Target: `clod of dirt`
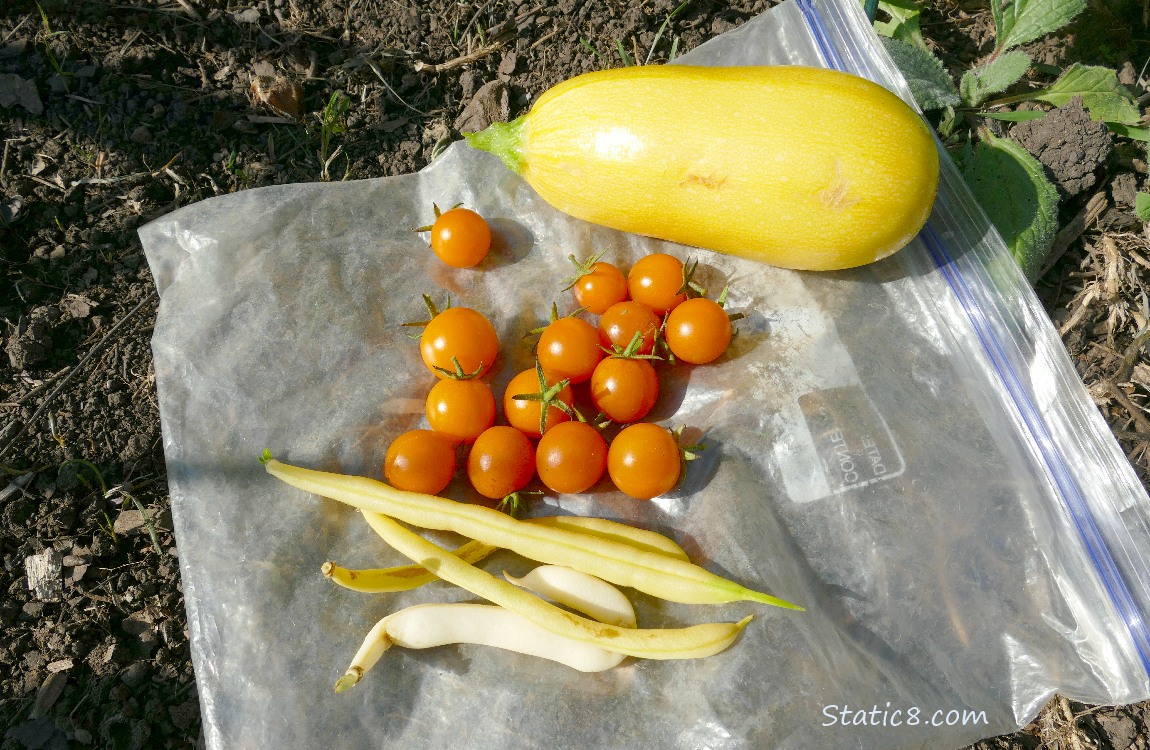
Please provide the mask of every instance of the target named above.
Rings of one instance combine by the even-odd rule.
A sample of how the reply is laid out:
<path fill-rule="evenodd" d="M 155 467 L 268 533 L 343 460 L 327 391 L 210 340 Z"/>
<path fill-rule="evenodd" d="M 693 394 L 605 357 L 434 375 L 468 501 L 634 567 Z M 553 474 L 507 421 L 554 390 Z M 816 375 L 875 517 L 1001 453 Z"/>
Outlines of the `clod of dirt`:
<path fill-rule="evenodd" d="M 45 717 L 39 717 L 25 722 L 7 731 L 3 737 L 19 743 L 23 748 L 45 750 L 65 750 L 68 746 L 67 736 L 57 728 L 53 720 Z"/>
<path fill-rule="evenodd" d="M 114 532 L 120 535 L 124 535 L 132 531 L 139 529 L 145 525 L 145 518 L 143 513 L 138 510 L 123 510 L 116 518 L 114 522 Z"/>
<path fill-rule="evenodd" d="M 513 51 L 509 51 L 503 55 L 499 64 L 497 71 L 501 80 L 507 81 L 516 70 L 518 63 L 518 55 Z"/>
<path fill-rule="evenodd" d="M 1116 207 L 1110 207 L 1098 220 L 1098 228 L 1107 232 L 1130 232 L 1137 231 L 1142 223 L 1140 219 L 1131 211 Z"/>
<path fill-rule="evenodd" d="M 154 137 L 151 131 L 147 126 L 141 125 L 132 131 L 130 138 L 133 143 L 142 144 L 149 144 L 154 141 Z"/>
<path fill-rule="evenodd" d="M 184 703 L 169 707 L 168 711 L 173 724 L 178 728 L 185 731 L 200 719 L 199 703 L 195 701 L 189 701 Z"/>
<path fill-rule="evenodd" d="M 1134 212 L 1137 190 L 1137 182 L 1135 174 L 1130 172 L 1122 172 L 1112 179 L 1110 185 L 1110 195 L 1114 205 L 1110 208 L 1100 217 L 1098 225 L 1102 230 L 1112 232 L 1126 232 L 1137 231 L 1140 226 L 1141 221 Z"/>
<path fill-rule="evenodd" d="M 1011 131 L 1011 136 L 1041 162 L 1050 172 L 1063 198 L 1071 198 L 1093 187 L 1097 181 L 1096 172 L 1109 158 L 1114 146 L 1112 138 L 1104 123 L 1093 121 L 1083 107 L 1081 97 L 1076 97 L 1068 103 L 1052 111 L 1042 118 L 1018 124 Z"/>
<path fill-rule="evenodd" d="M 120 676 L 121 681 L 130 688 L 138 687 L 151 673 L 151 667 L 146 661 L 136 661 L 129 665 Z"/>
<path fill-rule="evenodd" d="M 75 319 L 83 319 L 89 317 L 93 308 L 97 305 L 95 302 L 83 296 L 75 294 L 69 294 L 61 301 L 59 305 L 61 312 L 66 318 Z"/>
<path fill-rule="evenodd" d="M 124 647 L 118 644 L 113 636 L 109 636 L 90 651 L 85 661 L 95 675 L 100 678 L 109 677 L 117 672 L 120 664 L 126 663 L 128 657 Z"/>
<path fill-rule="evenodd" d="M 1132 747 L 1139 734 L 1137 723 L 1131 716 L 1120 715 L 1101 715 L 1097 717 L 1097 721 L 1108 735 L 1111 747 L 1120 748 Z"/>
<path fill-rule="evenodd" d="M 43 114 L 44 108 L 34 81 L 24 79 L 15 74 L 0 74 L 0 107 L 10 107 L 17 104 L 33 115 Z"/>
<path fill-rule="evenodd" d="M 1137 181 L 1135 175 L 1130 172 L 1124 172 L 1117 175 L 1111 182 L 1110 187 L 1111 197 L 1115 205 L 1126 208 L 1135 206 L 1137 191 Z"/>
<path fill-rule="evenodd" d="M 461 132 L 477 132 L 483 130 L 495 121 L 506 121 L 510 119 L 510 101 L 508 87 L 504 81 L 496 79 L 485 84 L 479 89 L 454 123 L 454 130 Z"/>
<path fill-rule="evenodd" d="M 12 368 L 17 371 L 22 371 L 46 360 L 53 347 L 51 335 L 54 326 L 61 316 L 59 308 L 43 306 L 33 309 L 26 319 L 22 318 L 17 324 L 16 328 L 7 340 L 5 347 Z"/>

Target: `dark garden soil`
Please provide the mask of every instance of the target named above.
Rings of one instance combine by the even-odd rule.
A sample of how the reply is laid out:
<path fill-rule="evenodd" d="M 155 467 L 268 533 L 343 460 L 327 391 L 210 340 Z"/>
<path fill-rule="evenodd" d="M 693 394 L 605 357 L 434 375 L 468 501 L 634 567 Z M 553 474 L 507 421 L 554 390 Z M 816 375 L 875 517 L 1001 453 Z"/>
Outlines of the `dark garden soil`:
<path fill-rule="evenodd" d="M 225 2 L 221 0 L 7 0 L 0 11 L 0 339 L 0 558 L 0 748 L 191 748 L 200 740 L 200 717 L 173 536 L 149 343 L 158 300 L 135 231 L 149 220 L 200 199 L 266 184 L 393 175 L 418 170 L 457 133 L 521 113 L 544 89 L 575 74 L 621 64 L 617 43 L 631 56 L 644 59 L 678 0 L 593 1 L 585 0 L 374 0 Z M 1112 135 L 1072 106 L 1014 132 L 1057 178 L 1064 200 L 1058 258 L 1036 286 L 1097 404 L 1144 482 L 1150 481 L 1150 363 L 1146 357 L 1150 242 L 1133 209 L 1135 192 L 1148 188 L 1145 146 Z M 1114 67 L 1145 104 L 1144 63 L 1150 55 L 1142 3 L 1101 0 L 1065 35 L 1030 48 L 1041 61 L 1055 66 L 1077 61 Z M 1150 742 L 1150 705 L 1091 708 L 1056 698 L 1034 724 L 1016 735 L 979 742 L 984 748 L 1146 748 Z M 956 75 L 991 49 L 989 13 L 977 3 L 933 0 L 922 25 L 928 41 Z M 650 59 L 665 62 L 673 43 L 683 52 L 771 7 L 766 0 L 692 0 L 666 27 Z M 319 113 L 337 89 L 352 95 L 345 132 L 333 134 L 325 155 Z"/>

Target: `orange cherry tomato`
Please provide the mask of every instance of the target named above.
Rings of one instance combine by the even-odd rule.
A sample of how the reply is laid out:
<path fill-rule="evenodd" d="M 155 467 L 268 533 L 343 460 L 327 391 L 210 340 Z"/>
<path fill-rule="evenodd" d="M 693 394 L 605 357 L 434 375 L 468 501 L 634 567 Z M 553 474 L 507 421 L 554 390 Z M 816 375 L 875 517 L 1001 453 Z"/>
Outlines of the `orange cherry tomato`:
<path fill-rule="evenodd" d="M 536 450 L 536 470 L 540 480 L 554 492 L 572 494 L 584 492 L 598 482 L 606 469 L 608 448 L 604 439 L 595 428 L 585 422 L 569 421 L 555 426 L 542 436 Z"/>
<path fill-rule="evenodd" d="M 660 315 L 674 308 L 686 299 L 686 291 L 681 291 L 684 285 L 684 264 L 679 259 L 665 253 L 652 253 L 638 260 L 629 272 L 627 279 L 628 290 L 631 300 L 648 305 L 656 314 Z"/>
<path fill-rule="evenodd" d="M 597 409 L 610 420 L 620 423 L 630 423 L 643 418 L 653 407 L 657 400 L 659 392 L 659 381 L 655 370 L 649 360 L 623 357 L 608 357 L 600 362 L 593 373 L 590 385 L 591 397 Z"/>
<path fill-rule="evenodd" d="M 476 491 L 489 499 L 502 499 L 524 488 L 533 478 L 535 470 L 534 448 L 530 440 L 520 431 L 508 426 L 494 426 L 483 432 L 472 445 L 468 459 L 468 476 Z"/>
<path fill-rule="evenodd" d="M 695 298 L 684 302 L 670 312 L 665 331 L 667 344 L 677 359 L 694 364 L 705 364 L 717 359 L 727 348 L 732 338 L 732 326 L 726 311 L 715 302 L 705 298 Z"/>
<path fill-rule="evenodd" d="M 636 423 L 623 429 L 611 443 L 608 453 L 608 472 L 615 486 L 624 493 L 637 499 L 649 499 L 667 492 L 678 483 L 681 473 L 681 454 L 676 438 L 670 430 L 654 423 Z"/>
<path fill-rule="evenodd" d="M 456 468 L 456 455 L 454 443 L 445 435 L 429 430 L 420 429 L 406 432 L 400 435 L 390 444 L 385 455 L 384 474 L 387 482 L 398 489 L 435 495 L 442 491 L 450 483 Z"/>
<path fill-rule="evenodd" d="M 537 346 L 538 359 L 544 370 L 560 378 L 568 378 L 572 384 L 584 382 L 590 378 L 596 366 L 603 357 L 603 353 L 596 328 L 580 318 L 565 317 L 552 322 L 543 331 Z"/>
<path fill-rule="evenodd" d="M 447 378 L 439 381 L 431 388 L 425 403 L 425 412 L 431 429 L 445 435 L 455 442 L 471 443 L 484 431 L 494 424 L 496 413 L 496 401 L 488 385 L 480 380 Z"/>
<path fill-rule="evenodd" d="M 513 378 L 506 387 L 503 402 L 504 414 L 508 424 L 532 438 L 541 437 L 540 422 L 543 404 L 539 401 L 513 399 L 516 394 L 537 394 L 541 392 L 537 369 L 524 370 Z M 544 432 L 555 425 L 569 420 L 570 416 L 557 406 L 548 406 Z M 573 395 L 570 386 L 566 386 L 556 392 L 556 398 L 569 406 L 573 403 Z M 560 383 L 563 379 L 545 372 L 544 377 L 548 389 Z"/>
<path fill-rule="evenodd" d="M 486 257 L 491 245 L 491 232 L 487 223 L 478 213 L 465 208 L 457 207 L 440 214 L 432 226 L 430 240 L 431 248 L 441 261 L 450 266 L 460 268 L 469 268 L 478 264 Z"/>
<path fill-rule="evenodd" d="M 641 342 L 636 354 L 650 354 L 653 350 L 655 338 L 660 326 L 660 321 L 651 308 L 642 303 L 631 301 L 624 301 L 611 306 L 601 316 L 598 327 L 600 342 L 603 347 L 610 349 L 614 347 L 627 348 L 636 333 L 641 333 Z"/>
<path fill-rule="evenodd" d="M 438 371 L 436 367 L 454 373 L 453 356 L 457 359 L 463 372 L 469 375 L 486 373 L 492 366 L 498 353 L 498 340 L 496 332 L 489 320 L 480 313 L 470 308 L 452 307 L 437 314 L 426 325 L 420 339 L 421 356 L 426 366 L 438 377 L 442 379 L 449 377 L 446 373 Z"/>
<path fill-rule="evenodd" d="M 591 267 L 589 272 L 580 276 L 572 286 L 578 305 L 593 314 L 600 315 L 612 305 L 627 299 L 627 282 L 622 273 L 615 265 L 605 262 L 596 262 Z"/>

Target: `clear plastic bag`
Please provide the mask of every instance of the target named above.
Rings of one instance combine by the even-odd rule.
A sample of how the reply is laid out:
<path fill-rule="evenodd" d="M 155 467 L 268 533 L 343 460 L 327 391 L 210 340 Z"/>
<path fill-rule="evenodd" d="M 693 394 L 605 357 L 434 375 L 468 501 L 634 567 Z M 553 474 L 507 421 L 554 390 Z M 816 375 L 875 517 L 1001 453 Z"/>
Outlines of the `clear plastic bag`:
<path fill-rule="evenodd" d="M 593 227 L 556 213 L 494 158 L 457 143 L 420 174 L 350 183 L 294 185 L 248 191 L 183 208 L 140 231 L 162 298 L 153 343 L 175 526 L 207 747 L 668 748 L 955 747 L 1021 726 L 1057 691 L 1087 702 L 1129 703 L 1149 696 L 1150 502 L 1079 380 L 1039 302 L 946 159 L 935 213 L 920 238 L 888 260 L 845 273 L 799 273 Z M 516 341 L 539 321 L 568 272 L 567 255 L 602 251 L 624 265 L 655 249 L 699 257 L 706 276 L 731 285 L 730 307 L 748 314 L 728 358 L 677 376 L 652 418 L 687 426 L 709 446 L 679 489 L 639 504 L 610 491 L 546 499 L 533 513 L 603 515 L 666 532 L 710 569 L 807 606 L 805 614 L 745 605 L 690 607 L 635 597 L 641 625 L 671 626 L 757 614 L 735 646 L 699 662 L 628 662 L 606 673 L 585 675 L 528 657 L 473 646 L 389 653 L 353 691 L 335 696 L 331 687 L 376 619 L 411 602 L 470 598 L 444 583 L 393 596 L 368 596 L 335 588 L 318 571 L 328 558 L 356 568 L 399 563 L 353 512 L 284 487 L 266 475 L 255 459 L 265 447 L 287 462 L 376 476 L 389 438 L 420 423 L 427 376 L 397 324 L 420 317 L 422 291 L 439 291 L 489 314 L 504 342 Z M 835 67 L 868 77 L 911 99 L 854 0 L 790 0 L 681 59 L 692 64 L 803 64 Z M 410 228 L 424 224 L 431 203 L 464 202 L 494 219 L 497 246 L 479 271 L 457 271 L 438 264 Z M 529 362 L 529 352 L 506 346 L 492 383 L 498 389 Z M 519 575 L 530 564 L 502 552 L 483 565 Z"/>

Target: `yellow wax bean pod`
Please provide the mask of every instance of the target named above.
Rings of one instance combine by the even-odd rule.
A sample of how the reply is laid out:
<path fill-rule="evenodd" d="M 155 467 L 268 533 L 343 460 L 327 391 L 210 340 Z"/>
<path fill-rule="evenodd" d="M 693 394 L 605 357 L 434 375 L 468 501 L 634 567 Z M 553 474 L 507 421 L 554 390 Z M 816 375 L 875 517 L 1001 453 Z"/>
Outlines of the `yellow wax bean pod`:
<path fill-rule="evenodd" d="M 393 593 L 415 589 L 439 578 L 419 565 L 409 565 L 386 568 L 364 569 L 348 569 L 331 562 L 325 562 L 321 568 L 323 575 L 342 587 L 364 593 Z M 457 556 L 469 563 L 475 563 L 485 558 L 499 548 L 474 541 L 470 541 L 453 551 Z"/>
<path fill-rule="evenodd" d="M 418 493 L 402 491 L 370 478 L 343 475 L 291 466 L 265 456 L 265 467 L 268 472 L 292 486 L 372 512 L 387 515 L 422 528 L 452 531 L 483 543 L 508 549 L 530 559 L 574 568 L 615 584 L 628 586 L 669 601 L 697 604 L 754 601 L 797 610 L 802 608 L 773 596 L 746 588 L 689 562 L 660 553 L 642 550 L 624 542 L 519 521 L 493 509 Z"/>
<path fill-rule="evenodd" d="M 652 659 L 684 659 L 710 656 L 727 648 L 752 618 L 748 616 L 737 623 L 709 623 L 682 628 L 660 629 L 622 628 L 593 621 L 559 608 L 523 590 L 461 560 L 453 554 L 424 539 L 387 516 L 365 510 L 363 515 L 370 525 L 390 546 L 440 577 L 492 602 L 515 612 L 534 623 L 556 634 L 617 653 Z"/>
<path fill-rule="evenodd" d="M 607 519 L 576 516 L 550 516 L 525 519 L 525 522 L 554 528 L 565 529 L 605 539 L 622 542 L 642 550 L 666 555 L 688 561 L 688 554 L 671 539 L 659 533 Z"/>
<path fill-rule="evenodd" d="M 606 519 L 574 516 L 552 516 L 524 519 L 528 523 L 567 529 L 597 537 L 615 539 L 644 550 L 666 554 L 685 560 L 688 556 L 674 541 L 663 535 Z M 328 561 L 321 568 L 323 575 L 342 587 L 363 593 L 394 593 L 414 589 L 438 579 L 419 565 L 411 565 L 370 569 L 349 569 Z M 471 541 L 454 550 L 456 555 L 470 563 L 479 562 L 499 548 Z"/>

